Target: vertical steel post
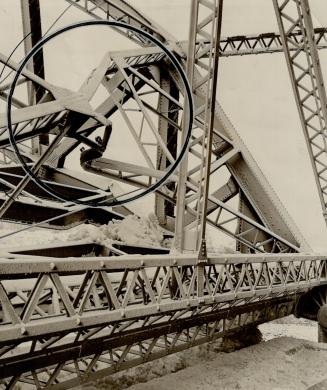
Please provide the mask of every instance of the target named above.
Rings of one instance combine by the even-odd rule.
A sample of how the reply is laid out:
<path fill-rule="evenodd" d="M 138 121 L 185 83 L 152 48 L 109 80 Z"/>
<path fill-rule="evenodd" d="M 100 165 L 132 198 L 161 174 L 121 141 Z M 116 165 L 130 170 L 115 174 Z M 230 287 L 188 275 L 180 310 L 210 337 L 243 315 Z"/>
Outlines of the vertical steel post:
<path fill-rule="evenodd" d="M 205 99 L 204 106 L 200 107 L 199 114 L 201 117 L 203 125 L 201 126 L 202 134 L 201 140 L 202 146 L 202 153 L 199 176 L 197 196 L 196 237 L 195 249 L 198 253 L 199 263 L 197 267 L 197 290 L 198 296 L 203 296 L 205 283 L 204 266 L 207 259 L 206 242 L 206 227 L 211 161 L 216 95 L 216 87 L 218 76 L 219 48 L 221 29 L 223 0 L 197 0 L 192 2 L 191 10 L 187 65 L 187 74 L 194 94 L 197 94 L 197 88 L 205 88 Z M 175 232 L 175 245 L 174 249 L 181 253 L 185 248 L 185 215 L 186 201 L 185 203 L 187 189 L 186 183 L 188 179 L 188 160 L 186 156 L 181 165 L 179 175 L 177 201 L 177 212 Z M 198 42 L 204 39 L 210 42 L 209 47 L 209 58 L 206 64 L 202 65 L 196 49 Z M 202 70 L 201 75 L 204 81 L 199 84 L 194 84 L 194 75 L 198 67 Z M 205 16 L 201 12 L 203 9 Z"/>
<path fill-rule="evenodd" d="M 219 55 L 219 51 L 221 32 L 222 18 L 223 4 L 223 0 L 220 0 L 216 6 L 215 15 L 215 22 L 213 28 L 214 39 L 212 43 L 214 43 L 213 51 L 211 49 L 212 56 L 210 68 L 213 72 L 211 80 L 211 86 L 208 85 L 208 99 L 206 103 L 208 104 L 207 111 L 205 118 L 205 133 L 206 141 L 204 146 L 205 148 L 205 159 L 204 182 L 203 194 L 202 195 L 201 213 L 199 243 L 198 243 L 200 251 L 199 254 L 200 258 L 206 258 L 206 225 L 210 177 L 210 171 L 212 152 L 213 133 L 214 125 L 215 107 L 218 76 Z"/>
<path fill-rule="evenodd" d="M 200 173 L 198 196 L 197 235 L 196 250 L 199 250 L 199 258 L 206 258 L 205 242 L 207 209 L 208 203 L 210 168 L 212 151 L 212 145 L 214 118 L 216 97 L 216 87 L 218 75 L 219 50 L 222 16 L 223 0 L 212 0 L 206 1 L 200 0 L 192 1 L 187 62 L 187 74 L 193 91 L 196 95 L 197 88 L 204 86 L 206 91 L 205 102 L 204 107 L 199 110 L 203 116 L 202 137 L 202 157 Z M 180 252 L 184 251 L 185 229 L 185 202 L 188 161 L 187 157 L 185 157 L 180 167 L 177 199 L 177 210 L 175 234 L 175 248 Z M 200 64 L 200 59 L 197 53 L 197 44 L 203 39 L 210 42 L 208 63 L 204 66 Z M 193 78 L 198 66 L 205 73 L 203 78 L 206 81 L 200 85 L 194 85 Z M 200 5 L 210 14 L 203 17 L 200 11 Z"/>
<path fill-rule="evenodd" d="M 188 166 L 188 153 L 186 153 L 180 165 L 179 172 L 177 192 L 176 213 L 174 248 L 178 252 L 182 253 L 184 249 L 185 231 L 184 229 L 185 225 L 185 206 L 186 186 Z M 191 1 L 191 11 L 189 33 L 188 48 L 187 52 L 188 52 L 186 67 L 186 73 L 191 87 L 193 86 L 193 82 L 195 59 L 194 55 L 196 44 L 198 12 L 198 6 L 197 1 Z M 187 130 L 185 127 L 186 124 L 184 120 L 184 126 L 182 136 L 182 142 L 186 141 L 185 140 Z M 186 104 L 185 103 L 184 112 L 186 108 Z"/>
<path fill-rule="evenodd" d="M 21 0 L 21 8 L 23 32 L 25 53 L 26 55 L 42 37 L 41 13 L 39 0 Z M 26 66 L 27 69 L 42 78 L 45 78 L 43 50 L 42 49 L 37 53 L 36 53 Z M 40 101 L 44 92 L 42 88 L 36 86 L 31 82 L 27 83 L 28 104 L 33 105 Z M 47 134 L 39 136 L 39 139 L 33 138 L 32 141 L 32 154 L 41 154 L 41 145 L 49 145 L 49 138 Z"/>
<path fill-rule="evenodd" d="M 165 142 L 169 151 L 174 158 L 176 158 L 177 148 L 177 139 L 178 135 L 176 129 L 164 117 L 160 117 L 158 123 L 158 130 L 161 137 Z M 174 205 L 158 194 L 155 194 L 155 212 L 161 226 L 169 227 L 171 224 L 170 220 L 174 217 Z M 165 69 L 160 69 L 160 87 L 178 101 L 179 99 L 179 91 L 176 85 Z M 178 112 L 171 108 L 175 108 L 174 104 L 168 100 L 164 95 L 159 96 L 158 109 L 172 121 L 176 123 L 178 122 Z M 169 162 L 165 156 L 161 147 L 158 144 L 157 151 L 157 169 L 164 171 L 169 166 Z M 175 183 L 166 184 L 170 191 L 175 191 Z"/>

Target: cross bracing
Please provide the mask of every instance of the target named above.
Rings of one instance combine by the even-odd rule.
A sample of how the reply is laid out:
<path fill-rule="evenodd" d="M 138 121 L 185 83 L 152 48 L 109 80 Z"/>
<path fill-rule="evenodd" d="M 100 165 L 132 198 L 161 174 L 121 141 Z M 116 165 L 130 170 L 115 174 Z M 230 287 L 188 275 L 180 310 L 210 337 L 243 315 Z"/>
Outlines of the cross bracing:
<path fill-rule="evenodd" d="M 82 383 L 86 383 L 147 362 L 211 341 L 217 340 L 228 334 L 288 315 L 294 311 L 296 296 L 289 297 L 277 298 L 268 304 L 264 302 L 254 305 L 249 304 L 246 308 L 220 309 L 201 314 L 201 309 L 194 311 L 194 318 L 190 317 L 181 321 L 172 319 L 169 323 L 149 326 L 138 332 L 128 331 L 128 326 L 117 327 L 111 336 L 95 337 L 93 341 L 91 337 L 95 335 L 102 329 L 97 329 L 85 335 L 85 339 L 90 339 L 81 347 L 83 343 L 76 341 L 70 351 L 62 349 L 53 350 L 51 355 L 41 351 L 32 355 L 29 372 L 23 373 L 16 369 L 20 364 L 18 359 L 7 365 L 8 373 L 17 372 L 12 376 L 1 381 L 2 388 L 10 388 L 15 385 L 29 384 L 38 388 L 54 388 L 67 389 Z M 103 350 L 99 345 L 110 345 L 110 349 Z M 47 368 L 41 368 L 43 364 L 48 364 Z M 53 363 L 60 360 L 60 363 Z"/>
<path fill-rule="evenodd" d="M 250 310 L 257 312 L 258 307 L 273 307 L 281 302 L 295 304 L 298 297 L 309 289 L 326 283 L 326 257 L 295 254 L 282 256 L 266 255 L 255 255 L 249 256 L 237 255 L 210 256 L 204 268 L 204 288 L 202 297 L 198 293 L 197 258 L 188 256 L 131 256 L 109 257 L 76 259 L 50 258 L 21 256 L 15 260 L 9 259 L 0 263 L 0 267 L 3 280 L 0 286 L 0 295 L 3 312 L 0 327 L 0 344 L 2 345 L 0 363 L 4 369 L 1 376 L 19 378 L 21 372 L 25 370 L 26 360 L 21 354 L 27 353 L 33 367 L 40 369 L 49 364 L 43 354 L 50 356 L 63 353 L 73 340 L 78 341 L 78 351 L 92 351 L 91 340 L 101 337 L 113 338 L 119 335 L 120 343 L 132 342 L 145 331 L 149 334 L 152 330 L 160 338 L 167 326 L 172 330 L 175 324 L 180 331 L 175 342 L 183 333 L 183 326 L 186 330 L 199 320 L 202 324 L 198 330 L 208 326 L 215 317 L 215 312 L 234 312 L 244 324 L 255 320 Z M 57 379 L 67 377 L 64 364 L 57 367 Z M 103 343 L 105 353 L 98 345 L 97 354 L 108 353 Z M 83 365 L 83 355 L 76 362 Z M 19 282 L 21 287 L 12 288 Z M 211 337 L 216 337 L 211 329 Z"/>
<path fill-rule="evenodd" d="M 70 248 L 58 245 L 17 250 L 12 248 L 2 251 L 0 261 L 0 360 L 3 389 L 26 384 L 39 388 L 68 388 L 229 334 L 297 311 L 299 299 L 326 285 L 326 256 L 312 254 L 308 245 L 234 127 L 215 98 L 218 58 L 240 55 L 285 52 L 289 67 L 294 66 L 303 71 L 295 87 L 305 91 L 305 101 L 300 102 L 305 110 L 306 100 L 314 100 L 318 106 L 302 124 L 314 129 L 320 138 L 324 130 L 324 89 L 317 49 L 326 48 L 326 28 L 313 29 L 308 2 L 301 0 L 275 2 L 280 32 L 222 38 L 220 32 L 223 16 L 221 0 L 196 0 L 194 4 L 206 12 L 192 13 L 193 21 L 188 42 L 182 42 L 123 0 L 67 1 L 95 19 L 122 21 L 145 31 L 172 49 L 189 76 L 194 102 L 194 125 L 186 160 L 156 192 L 155 211 L 162 226 L 175 234 L 175 250 L 168 256 L 163 248 L 151 249 L 157 255 L 140 255 L 136 253 L 150 253 L 150 249 L 125 245 L 96 248 L 91 242 L 75 243 Z M 17 231 L 43 226 L 67 229 L 85 221 L 102 225 L 113 219 L 122 219 L 131 212 L 127 206 L 110 207 L 111 200 L 122 195 L 112 186 L 95 186 L 88 176 L 70 171 L 69 159 L 81 146 L 80 165 L 87 174 L 100 177 L 104 183 L 120 183 L 135 191 L 147 189 L 164 175 L 167 168 L 176 161 L 185 122 L 185 92 L 181 78 L 161 50 L 139 35 L 120 30 L 123 36 L 136 45 L 134 50 L 105 53 L 95 70 L 90 73 L 77 91 L 62 90 L 26 68 L 17 83 L 23 88 L 30 81 L 46 94 L 37 105 L 14 97 L 12 114 L 19 150 L 28 165 L 46 184 L 73 200 L 64 203 L 40 188 L 27 177 L 10 145 L 6 116 L 0 116 L 0 145 L 6 164 L 0 170 L 1 220 L 26 224 Z M 199 245 L 189 247 L 182 237 L 198 230 L 205 240 L 206 224 L 234 240 L 238 254 L 226 255 L 198 254 Z M 143 161 L 117 159 L 105 154 L 117 129 L 114 118 L 119 114 Z M 38 154 L 26 142 L 50 134 L 50 146 L 40 147 Z M 95 108 L 89 103 L 100 87 L 106 94 Z M 103 202 L 100 208 L 75 205 L 74 200 Z M 2 55 L 0 60 L 16 72 L 20 65 Z M 10 85 L 9 81 L 1 89 L 1 99 L 7 99 Z M 316 163 L 326 151 L 321 145 L 318 154 L 312 156 Z M 314 318 L 321 304 L 313 300 Z M 296 61 L 301 58 L 308 61 L 307 68 Z M 292 27 L 286 28 L 285 19 Z"/>

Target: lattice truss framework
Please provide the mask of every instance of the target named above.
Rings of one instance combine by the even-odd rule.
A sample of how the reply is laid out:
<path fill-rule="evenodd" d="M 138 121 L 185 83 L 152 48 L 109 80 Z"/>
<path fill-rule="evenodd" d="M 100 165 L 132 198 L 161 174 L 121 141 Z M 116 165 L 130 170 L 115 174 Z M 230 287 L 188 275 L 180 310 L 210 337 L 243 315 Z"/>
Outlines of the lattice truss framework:
<path fill-rule="evenodd" d="M 292 0 L 286 1 L 274 0 L 274 4 L 287 63 L 295 97 L 313 168 L 325 219 L 327 220 L 326 208 L 327 204 L 327 145 L 326 141 L 327 133 L 326 125 L 327 121 L 327 103 L 326 92 L 316 43 L 313 31 L 313 27 L 309 3 L 308 0 Z M 300 38 L 296 43 L 293 38 L 294 32 L 298 32 Z"/>
<path fill-rule="evenodd" d="M 58 259 L 6 253 L 0 263 L 0 302 L 2 307 L 0 325 L 0 361 L 7 376 L 2 382 L 3 388 L 13 388 L 16 383 L 32 384 L 37 388 L 50 387 L 66 388 L 220 337 L 247 325 L 251 326 L 292 313 L 299 296 L 311 288 L 326 284 L 326 257 L 293 254 L 307 248 L 306 243 L 220 106 L 216 102 L 210 170 L 211 184 L 208 199 L 207 222 L 235 240 L 238 250 L 252 254 L 210 257 L 199 274 L 197 256 L 125 256 L 115 257 Z M 108 192 L 95 188 L 60 170 L 70 152 L 83 143 L 90 147 L 100 147 L 89 138 L 95 130 L 109 126 L 108 120 L 117 112 L 122 116 L 146 162 L 142 167 L 100 157 L 84 161 L 84 169 L 143 189 L 162 176 L 167 164 L 175 161 L 175 152 L 168 140 L 178 138 L 182 128 L 183 90 L 179 77 L 166 61 L 163 54 L 135 35 L 126 36 L 142 47 L 132 52 L 108 53 L 77 93 L 58 93 L 58 89 L 27 70 L 19 82 L 23 85 L 28 79 L 46 91 L 46 100 L 35 107 L 26 107 L 26 103 L 15 99 L 13 117 L 21 138 L 35 137 L 46 131 L 57 137 L 65 137 L 57 146 L 48 148 L 48 160 L 41 167 L 43 177 L 50 182 L 54 176 L 63 180 L 54 183 L 80 199 L 106 199 Z M 195 40 L 193 83 L 195 107 L 195 127 L 190 147 L 185 185 L 186 197 L 185 228 L 198 225 L 200 200 L 197 188 L 203 177 L 203 148 L 206 138 L 206 103 L 212 75 L 206 66 L 213 57 L 214 42 L 207 34 L 209 22 L 216 23 L 217 12 L 213 12 L 210 17 L 198 22 L 204 36 Z M 6 205 L 8 220 L 15 220 L 17 216 L 13 210 L 33 210 L 23 222 L 45 225 L 59 222 L 68 225 L 90 219 L 95 209 L 61 204 L 52 197 L 43 193 L 30 182 L 20 189 L 15 202 L 3 195 L 1 206 Z M 151 33 L 174 49 L 186 68 L 186 46 L 122 1 L 68 1 L 94 17 L 126 21 Z M 234 37 L 220 40 L 220 55 L 232 55 L 270 53 L 282 50 L 286 37 L 282 34 L 265 34 L 253 37 Z M 156 205 L 160 223 L 170 230 L 174 230 L 176 195 L 179 191 L 177 172 L 158 192 Z M 293 28 L 287 35 L 288 50 L 295 58 L 309 49 L 303 40 L 303 29 Z M 1 189 L 7 193 L 15 188 L 23 176 L 22 172 L 8 168 L 1 170 Z M 85 107 L 100 85 L 106 88 L 109 96 L 94 110 L 89 108 L 85 118 Z M 150 143 L 143 138 L 143 127 L 137 128 L 128 116 L 130 111 L 137 112 L 153 137 Z M 313 32 L 311 46 L 326 47 L 326 29 L 315 29 L 303 26 Z M 0 145 L 7 159 L 13 159 L 6 133 L 0 134 Z M 34 165 L 38 159 L 21 143 L 22 152 Z M 218 186 L 214 178 L 223 172 L 228 174 L 226 183 Z M 99 212 L 121 217 L 118 213 L 105 208 Z M 48 216 L 47 221 L 36 219 L 40 212 Z M 1 97 L 6 98 L 8 86 L 1 88 Z M 0 116 L 0 124 L 5 130 L 6 118 Z M 19 66 L 10 60 L 9 65 L 14 71 Z M 263 256 L 263 251 L 280 254 Z M 215 2 L 203 0 L 198 3 L 211 4 Z M 27 361 L 31 371 L 25 374 Z M 7 58 L 0 56 L 0 61 L 6 62 Z M 148 97 L 157 99 L 157 105 Z"/>
<path fill-rule="evenodd" d="M 147 164 L 146 168 L 134 166 L 102 158 L 84 163 L 85 169 L 141 187 L 145 187 L 154 180 L 162 175 L 163 171 L 157 170 L 149 149 L 159 144 L 160 149 L 167 161 L 174 162 L 174 157 L 165 144 L 165 127 L 172 126 L 175 132 L 180 128 L 180 124 L 169 117 L 184 105 L 160 85 L 161 79 L 156 79 L 148 68 L 143 69 L 138 63 L 129 64 L 125 57 L 128 53 L 109 53 L 104 58 L 95 76 L 88 79 L 88 85 L 80 88 L 88 89 L 92 95 L 101 82 L 111 95 L 94 111 L 89 113 L 89 118 L 76 127 L 69 120 L 62 132 L 58 131 L 60 122 L 67 111 L 79 112 L 75 101 L 82 98 L 73 93 L 36 106 L 19 108 L 13 111 L 13 122 L 19 135 L 15 138 L 19 141 L 31 136 L 35 137 L 42 133 L 44 127 L 59 137 L 72 134 L 75 139 L 69 138 L 61 142 L 57 148 L 49 146 L 47 153 L 51 155 L 46 164 L 42 166 L 42 173 L 46 176 L 52 165 L 56 165 L 66 150 L 70 151 L 82 142 L 89 142 L 83 134 L 88 134 L 107 122 L 105 118 L 118 110 L 124 118 L 131 133 Z M 252 168 L 248 167 L 249 163 L 255 164 L 239 137 L 235 134 L 224 134 L 234 130 L 222 110 L 218 108 L 215 120 L 222 131 L 214 130 L 214 143 L 211 170 L 213 175 L 225 165 L 233 172 L 233 176 L 226 185 L 210 194 L 208 222 L 223 232 L 234 238 L 249 251 L 260 252 L 293 252 L 299 249 L 297 240 L 287 227 L 280 222 L 277 230 L 273 232 L 268 227 L 278 214 L 270 212 L 274 205 L 267 203 L 261 211 L 261 218 L 257 216 L 258 206 L 254 205 L 256 211 L 243 213 L 227 205 L 227 201 L 238 195 L 239 185 L 250 194 L 255 187 L 246 186 L 242 177 L 253 176 Z M 202 139 L 201 128 L 203 124 L 204 100 L 201 90 L 206 80 L 199 75 L 195 75 L 199 84 L 194 96 L 196 100 L 196 120 L 198 133 L 194 131 L 190 151 L 194 162 L 187 173 L 188 205 L 188 222 L 191 228 L 197 215 L 198 177 L 202 168 Z M 59 215 L 49 218 L 52 223 L 54 219 L 63 218 L 65 207 L 56 203 L 54 198 L 48 195 L 42 194 L 43 200 L 34 197 L 33 188 L 29 192 L 24 187 L 25 192 L 16 203 L 33 205 L 37 210 L 46 210 L 40 204 L 60 210 Z M 129 109 L 138 110 L 151 129 L 154 136 L 150 143 L 142 139 L 142 127 L 138 130 L 129 119 L 127 113 Z M 58 92 L 53 86 L 26 70 L 24 74 L 25 79 L 33 81 L 47 90 L 49 95 L 56 96 Z M 159 95 L 169 107 L 169 115 L 147 102 L 143 96 L 148 94 Z M 169 183 L 160 190 L 160 196 L 175 204 L 176 186 L 171 187 Z M 268 195 L 270 187 L 258 168 L 255 168 L 256 184 Z M 22 174 L 12 173 L 8 171 L 2 179 L 3 185 L 12 188 Z M 81 198 L 94 199 L 109 196 L 102 191 L 91 189 L 91 193 L 83 190 Z M 5 130 L 6 116 L 0 119 L 0 125 L 3 129 L 0 141 L 3 148 L 8 147 L 9 141 Z M 149 113 L 155 113 L 161 120 L 162 128 L 157 132 L 156 127 Z M 71 206 L 66 213 L 77 214 L 86 209 L 75 206 Z M 135 108 L 123 108 L 123 104 L 132 98 L 137 103 Z M 150 52 L 154 49 L 141 49 L 149 51 L 149 55 L 144 54 L 146 58 L 155 60 L 161 54 Z M 182 94 L 182 88 L 176 74 L 172 71 L 171 76 Z M 246 229 L 235 233 L 235 226 L 241 220 Z M 2 207 L 7 208 L 13 204 L 13 194 Z M 19 66 L 11 61 L 10 65 L 14 70 Z M 274 203 L 282 210 L 277 197 Z M 177 177 L 172 175 L 171 182 L 177 181 Z M 235 136 L 234 143 L 228 136 Z M 244 162 L 244 155 L 250 160 Z"/>
<path fill-rule="evenodd" d="M 67 1 L 85 12 L 90 16 L 98 19 L 119 20 L 125 21 L 143 29 L 147 29 L 155 28 L 158 38 L 166 42 L 168 33 L 159 26 L 139 13 L 132 12 L 128 12 L 121 2 L 110 1 L 110 5 L 107 1 L 97 0 L 88 0 L 81 2 L 77 0 L 65 0 Z M 271 53 L 283 51 L 281 36 L 277 32 L 254 35 L 243 35 L 227 37 L 222 37 L 220 41 L 220 56 L 226 56 Z M 314 33 L 315 41 L 319 48 L 326 48 L 326 28 L 315 28 Z M 298 44 L 301 40 L 301 32 L 295 31 L 288 36 Z M 202 48 L 207 45 L 207 50 L 210 44 L 210 39 L 201 41 Z M 141 46 L 150 46 L 147 42 L 140 42 L 137 37 L 133 37 Z M 183 47 L 188 43 L 181 41 L 177 44 Z"/>
<path fill-rule="evenodd" d="M 40 387 L 59 384 L 65 388 L 73 385 L 84 379 L 89 381 L 100 370 L 107 374 L 216 338 L 245 325 L 253 325 L 288 314 L 293 311 L 298 297 L 310 288 L 327 283 L 326 274 L 327 263 L 324 257 L 296 255 L 271 256 L 260 256 L 228 255 L 209 258 L 204 268 L 205 281 L 203 296 L 198 295 L 197 257 L 183 256 L 121 256 L 118 262 L 113 257 L 76 259 L 28 259 L 22 256 L 19 264 L 2 260 L 0 266 L 3 280 L 0 285 L 0 298 L 3 309 L 0 327 L 0 335 L 2 375 L 8 378 L 3 384 L 10 388 L 17 382 L 32 383 Z M 25 373 L 27 365 L 33 372 Z"/>

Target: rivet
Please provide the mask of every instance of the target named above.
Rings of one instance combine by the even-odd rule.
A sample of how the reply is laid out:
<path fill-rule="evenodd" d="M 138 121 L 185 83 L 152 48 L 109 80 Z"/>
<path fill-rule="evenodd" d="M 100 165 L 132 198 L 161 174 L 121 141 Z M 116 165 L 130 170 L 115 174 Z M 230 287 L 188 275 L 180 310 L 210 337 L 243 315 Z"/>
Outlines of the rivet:
<path fill-rule="evenodd" d="M 103 267 L 101 268 L 105 267 L 105 265 L 104 261 L 100 261 L 100 267 Z"/>
<path fill-rule="evenodd" d="M 141 260 L 141 266 L 143 267 L 145 263 L 144 264 L 144 260 Z"/>
<path fill-rule="evenodd" d="M 158 305 L 156 307 L 158 312 L 159 310 L 160 312 L 160 305 Z"/>
<path fill-rule="evenodd" d="M 121 310 L 121 317 L 125 317 L 125 311 L 123 310 Z"/>
<path fill-rule="evenodd" d="M 77 317 L 76 320 L 76 324 L 79 325 L 81 324 L 81 320 L 80 317 Z"/>
<path fill-rule="evenodd" d="M 174 266 L 175 265 L 177 264 L 177 260 L 175 258 L 173 261 Z"/>
<path fill-rule="evenodd" d="M 55 263 L 51 262 L 50 265 L 50 269 L 53 270 L 57 267 L 56 266 Z"/>
<path fill-rule="evenodd" d="M 21 334 L 23 335 L 27 333 L 27 330 L 25 326 L 22 326 L 21 329 Z"/>

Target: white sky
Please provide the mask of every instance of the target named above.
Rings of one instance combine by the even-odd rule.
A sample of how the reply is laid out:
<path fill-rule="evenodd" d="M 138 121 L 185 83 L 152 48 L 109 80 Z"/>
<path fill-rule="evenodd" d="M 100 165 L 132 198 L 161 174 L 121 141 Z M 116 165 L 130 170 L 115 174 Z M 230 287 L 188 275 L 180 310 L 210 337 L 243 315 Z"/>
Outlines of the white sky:
<path fill-rule="evenodd" d="M 292 93 L 285 62 L 282 54 L 275 54 L 236 58 L 228 58 L 221 61 L 219 77 L 219 98 L 225 110 L 277 193 L 311 245 L 316 250 L 327 250 L 327 232 L 323 220 L 317 193 Z M 81 33 L 73 37 L 66 37 L 54 46 L 55 50 L 49 51 L 48 68 L 53 69 L 58 65 L 77 70 L 63 81 L 76 86 L 84 76 L 82 71 L 85 66 L 98 61 L 105 51 L 120 49 L 120 40 L 107 40 L 104 34 L 94 32 L 85 34 Z M 225 0 L 223 35 L 254 33 L 277 31 L 277 26 L 271 0 Z M 190 0 L 130 0 L 136 6 L 154 20 L 165 27 L 169 32 L 181 40 L 187 38 Z M 0 51 L 7 55 L 21 38 L 20 0 L 0 0 L 0 23 L 1 27 L 0 44 Z M 41 0 L 42 10 L 45 30 L 67 5 L 64 0 Z M 311 0 L 313 15 L 316 26 L 327 25 L 327 4 L 325 0 Z M 58 23 L 56 28 L 75 21 L 88 18 L 72 7 Z M 85 50 L 85 63 L 74 63 L 73 52 Z M 323 71 L 326 79 L 327 51 L 321 53 Z M 87 55 L 92 48 L 92 56 Z M 21 52 L 14 58 L 19 59 Z"/>

